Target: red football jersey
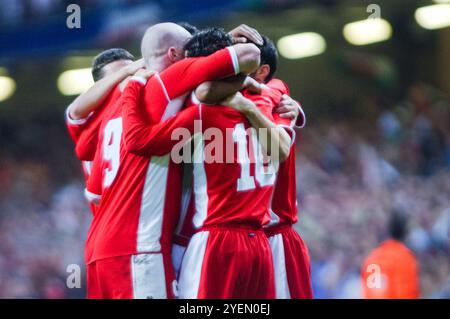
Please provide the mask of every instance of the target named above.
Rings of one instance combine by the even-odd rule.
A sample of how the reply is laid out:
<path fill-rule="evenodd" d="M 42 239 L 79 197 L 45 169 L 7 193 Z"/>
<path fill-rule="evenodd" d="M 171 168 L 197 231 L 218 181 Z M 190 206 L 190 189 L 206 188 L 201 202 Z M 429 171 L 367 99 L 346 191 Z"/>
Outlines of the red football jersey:
<path fill-rule="evenodd" d="M 75 120 L 71 119 L 67 108 L 66 115 L 66 124 L 70 135 L 75 144 L 75 149 L 78 159 L 85 161 L 92 161 L 94 157 L 97 146 L 98 131 L 104 114 L 118 99 L 122 93 L 118 85 L 116 88 L 108 95 L 103 103 L 85 119 Z"/>
<path fill-rule="evenodd" d="M 66 111 L 66 124 L 69 134 L 74 142 L 75 144 L 75 151 L 77 156 L 82 162 L 82 168 L 86 184 L 91 173 L 92 163 L 97 145 L 97 141 L 98 133 L 102 118 L 105 112 L 117 101 L 121 94 L 119 87 L 118 85 L 106 98 L 102 104 L 85 119 L 74 120 L 70 118 L 69 111 L 69 106 Z M 91 203 L 90 207 L 92 212 L 94 213 L 96 208 Z"/>
<path fill-rule="evenodd" d="M 196 228 L 227 224 L 234 224 L 260 227 L 269 222 L 268 208 L 276 175 L 276 168 L 271 164 L 266 166 L 263 161 L 261 148 L 255 133 L 247 134 L 251 126 L 245 116 L 239 112 L 226 106 L 197 104 L 189 106 L 183 111 L 165 122 L 155 125 L 146 125 L 139 114 L 138 101 L 130 99 L 123 109 L 124 115 L 131 124 L 132 130 L 144 132 L 145 139 L 142 149 L 151 154 L 162 155 L 175 150 L 175 145 L 194 145 L 193 166 L 194 175 L 195 211 L 193 222 Z M 257 103 L 265 115 L 271 120 L 273 106 L 261 99 Z M 180 141 L 178 133 L 193 137 L 193 144 L 186 141 Z M 129 94 L 125 91 L 124 98 L 128 98 Z M 130 96 L 139 96 L 134 91 Z M 223 144 L 216 144 L 221 142 L 218 138 L 222 138 Z M 135 89 L 139 84 L 133 84 Z"/>
<path fill-rule="evenodd" d="M 279 165 L 281 172 L 277 174 L 277 178 L 274 190 L 276 198 L 272 198 L 272 204 L 275 208 L 275 211 L 280 211 L 281 219 L 284 221 L 288 211 L 291 216 L 296 216 L 295 171 L 295 154 L 290 154 L 287 160 Z M 274 78 L 267 86 L 263 86 L 262 94 L 252 94 L 246 91 L 243 92 L 246 97 L 253 101 L 265 112 L 271 112 L 275 123 L 286 128 L 289 132 L 292 138 L 292 143 L 294 143 L 295 137 L 295 133 L 291 128 L 292 124 L 290 119 L 280 118 L 279 114 L 273 111 L 279 104 L 283 94 L 289 94 L 289 88 L 280 80 Z M 195 232 L 195 228 L 193 222 L 193 218 L 195 214 L 195 197 L 188 187 L 184 187 L 184 199 L 181 211 L 180 222 L 177 228 L 175 239 L 177 244 L 187 246 L 189 240 Z M 187 186 L 191 184 L 187 181 L 193 178 L 188 174 L 192 171 L 191 165 L 185 164 L 184 170 L 185 170 L 183 181 Z M 272 224 L 281 221 L 279 216 L 272 212 L 273 207 L 270 211 L 270 217 Z M 294 176 L 294 180 L 289 177 L 293 170 Z M 291 148 L 291 152 L 294 152 L 294 144 Z M 291 191 L 293 186 L 294 192 Z"/>
<path fill-rule="evenodd" d="M 181 184 L 182 171 L 181 166 L 171 162 L 168 152 L 155 155 L 147 154 L 140 147 L 145 137 L 127 129 L 129 124 L 126 118 L 122 119 L 122 108 L 130 98 L 130 89 L 139 90 L 136 97 L 131 94 L 131 98 L 136 98 L 144 105 L 141 120 L 151 123 L 158 123 L 177 113 L 183 105 L 186 94 L 203 82 L 233 75 L 239 72 L 236 66 L 237 59 L 233 48 L 227 48 L 207 57 L 185 59 L 171 66 L 161 73 L 151 77 L 143 90 L 143 84 L 136 80 L 132 80 L 127 84 L 128 99 L 124 94 L 119 101 L 103 119 L 98 140 L 98 148 L 93 165 L 93 172 L 88 184 L 88 192 L 101 195 L 101 201 L 89 231 L 86 249 L 86 263 L 108 257 L 159 251 L 170 248 L 173 233 L 180 210 Z"/>
<path fill-rule="evenodd" d="M 280 164 L 278 171 L 271 204 L 271 224 L 282 223 L 289 223 L 293 224 L 298 221 L 296 191 L 296 168 L 295 145 L 292 145 L 288 158 Z M 266 85 L 272 89 L 271 92 L 278 92 L 278 94 L 285 94 L 289 95 L 289 90 L 286 84 L 282 81 L 278 79 L 273 79 Z M 292 121 L 282 118 L 276 113 L 274 113 L 274 119 L 277 124 L 290 126 Z M 301 111 L 295 125 L 298 126 L 300 122 L 302 126 L 305 122 L 305 116 L 299 105 Z"/>

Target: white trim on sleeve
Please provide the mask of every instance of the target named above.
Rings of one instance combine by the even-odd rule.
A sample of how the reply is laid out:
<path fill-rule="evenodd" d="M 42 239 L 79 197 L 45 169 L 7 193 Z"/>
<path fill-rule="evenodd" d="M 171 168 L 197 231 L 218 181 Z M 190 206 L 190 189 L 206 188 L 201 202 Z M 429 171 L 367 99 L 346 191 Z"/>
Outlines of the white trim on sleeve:
<path fill-rule="evenodd" d="M 191 95 L 191 99 L 193 103 L 199 105 L 197 104 L 201 104 L 201 103 L 197 97 L 195 93 L 195 91 L 192 91 Z"/>
<path fill-rule="evenodd" d="M 102 196 L 97 194 L 95 194 L 89 191 L 85 188 L 84 193 L 85 198 L 91 203 L 98 204 L 100 201 Z"/>
<path fill-rule="evenodd" d="M 306 116 L 303 110 L 301 105 L 297 102 L 296 103 L 300 111 L 299 117 L 300 116 L 302 116 L 302 123 L 301 125 L 297 125 L 299 118 L 297 117 L 295 121 L 295 127 L 298 128 L 304 128 L 306 124 Z"/>
<path fill-rule="evenodd" d="M 235 76 L 236 75 L 240 73 L 239 62 L 237 54 L 234 47 L 232 46 L 227 47 L 227 48 L 229 51 L 232 59 Z"/>
<path fill-rule="evenodd" d="M 166 98 L 169 103 L 171 100 L 169 96 L 166 88 L 164 83 L 161 78 L 159 74 L 155 74 L 155 75 L 162 87 Z"/>
<path fill-rule="evenodd" d="M 92 114 L 92 111 L 86 118 L 78 119 L 72 119 L 70 115 L 70 107 L 73 105 L 71 104 L 67 107 L 66 112 L 66 122 L 71 125 L 77 126 L 82 125 L 84 125 Z"/>
<path fill-rule="evenodd" d="M 287 125 L 280 124 L 276 126 L 286 129 L 291 137 L 291 142 L 290 146 L 294 145 L 296 136 L 296 132 L 295 131 L 292 127 Z"/>

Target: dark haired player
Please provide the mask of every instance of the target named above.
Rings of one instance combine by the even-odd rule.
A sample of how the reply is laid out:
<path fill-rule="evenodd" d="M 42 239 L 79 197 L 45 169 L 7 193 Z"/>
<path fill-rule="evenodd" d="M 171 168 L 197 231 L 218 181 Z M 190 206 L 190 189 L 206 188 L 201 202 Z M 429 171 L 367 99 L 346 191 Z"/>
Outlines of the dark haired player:
<path fill-rule="evenodd" d="M 139 107 L 142 85 L 133 81 L 127 86 L 123 98 L 122 115 L 124 119 L 124 138 L 129 150 L 150 156 L 168 154 L 179 140 L 171 138 L 172 132 L 177 128 L 185 128 L 194 139 L 194 187 L 196 212 L 193 220 L 198 231 L 191 240 L 185 255 L 180 276 L 180 298 L 275 298 L 273 274 L 273 265 L 269 243 L 261 227 L 270 220 L 267 211 L 275 178 L 275 170 L 271 164 L 265 168 L 261 148 L 265 149 L 275 162 L 277 153 L 283 160 L 289 153 L 291 139 L 285 131 L 277 127 L 271 120 L 271 108 L 264 107 L 258 108 L 255 104 L 238 93 L 228 100 L 227 104 L 235 108 L 217 105 L 194 104 L 168 120 L 156 125 L 146 122 Z M 231 43 L 231 38 L 219 29 L 202 30 L 192 37 L 185 47 L 187 56 L 205 56 Z M 211 141 L 202 135 L 210 128 L 220 130 L 224 139 L 234 150 L 231 161 L 225 163 L 205 160 L 204 153 Z M 257 128 L 268 128 L 266 141 L 258 139 L 259 134 L 247 134 L 251 124 Z M 200 121 L 201 129 L 196 128 L 195 120 Z M 251 68 L 252 73 L 260 63 Z M 253 154 L 255 161 L 249 159 Z"/>
<path fill-rule="evenodd" d="M 96 146 L 99 125 L 104 111 L 118 99 L 121 94 L 121 89 L 117 86 L 128 77 L 134 74 L 139 68 L 143 67 L 143 60 L 133 62 L 135 59 L 133 55 L 124 49 L 118 48 L 114 48 L 102 52 L 93 59 L 92 66 L 92 74 L 95 84 L 87 91 L 76 98 L 69 106 L 66 111 L 66 124 L 70 135 L 75 144 L 75 150 L 78 158 L 82 161 L 82 165 L 86 181 L 91 173 L 91 161 L 93 160 Z M 91 209 L 94 213 L 95 206 L 91 205 Z"/>
<path fill-rule="evenodd" d="M 265 230 L 271 245 L 274 262 L 276 289 L 276 298 L 298 298 L 305 299 L 313 297 L 312 291 L 309 255 L 307 247 L 302 239 L 292 227 L 298 220 L 297 213 L 295 164 L 295 147 L 293 144 L 288 158 L 279 166 L 270 208 L 271 218 L 271 223 Z M 277 112 L 275 107 L 279 104 L 281 96 L 289 94 L 289 89 L 281 80 L 273 78 L 277 68 L 278 55 L 275 45 L 268 38 L 263 36 L 264 44 L 260 46 L 261 60 L 259 68 L 250 76 L 261 84 L 261 91 L 257 94 L 247 94 L 246 96 L 258 105 L 271 105 L 274 111 L 273 115 L 275 123 L 282 126 L 292 126 L 296 125 L 303 127 L 306 118 L 300 106 L 290 112 L 301 115 L 294 121 Z M 220 100 L 237 89 L 232 82 L 217 81 L 213 83 L 205 83 L 196 90 L 196 94 L 199 99 L 205 102 L 211 103 L 215 100 Z M 190 228 L 185 226 L 188 233 Z M 239 85 L 239 81 L 234 82 Z"/>

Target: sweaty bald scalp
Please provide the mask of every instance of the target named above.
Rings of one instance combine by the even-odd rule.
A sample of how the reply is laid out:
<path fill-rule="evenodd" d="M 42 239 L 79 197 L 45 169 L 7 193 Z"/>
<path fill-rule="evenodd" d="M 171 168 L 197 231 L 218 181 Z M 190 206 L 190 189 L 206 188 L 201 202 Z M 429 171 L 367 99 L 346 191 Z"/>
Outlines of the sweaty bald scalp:
<path fill-rule="evenodd" d="M 164 62 L 165 56 L 169 48 L 173 47 L 178 51 L 182 51 L 184 45 L 191 36 L 191 34 L 184 28 L 174 23 L 159 23 L 148 28 L 145 33 L 141 45 L 141 50 L 142 56 L 148 69 L 158 69 L 161 64 L 165 64 Z M 164 69 L 167 66 L 163 65 Z"/>

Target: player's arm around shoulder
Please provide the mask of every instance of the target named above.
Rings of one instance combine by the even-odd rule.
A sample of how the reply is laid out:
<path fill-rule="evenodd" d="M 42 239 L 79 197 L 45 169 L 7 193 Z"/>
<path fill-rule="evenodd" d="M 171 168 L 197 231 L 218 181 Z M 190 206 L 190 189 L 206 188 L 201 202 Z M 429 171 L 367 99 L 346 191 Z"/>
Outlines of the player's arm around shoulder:
<path fill-rule="evenodd" d="M 148 80 L 155 72 L 144 69 L 139 69 L 131 78 L 124 90 L 122 98 L 122 104 L 123 136 L 124 144 L 128 152 L 134 153 L 138 153 L 145 147 L 146 141 L 144 137 L 147 135 L 148 127 L 149 126 L 145 121 L 140 107 L 141 99 L 141 95 Z"/>
<path fill-rule="evenodd" d="M 198 86 L 194 92 L 197 99 L 199 102 L 207 104 L 220 104 L 223 100 L 239 91 L 246 89 L 255 94 L 259 94 L 261 90 L 260 84 L 249 76 L 242 74 L 241 74 L 221 80 L 205 82 Z"/>
<path fill-rule="evenodd" d="M 99 80 L 88 90 L 80 95 L 71 103 L 67 109 L 67 118 L 75 122 L 82 123 L 89 117 L 92 112 L 99 108 L 108 96 L 119 83 L 136 72 L 136 70 L 143 67 L 143 59 L 136 61 L 110 75 Z"/>
<path fill-rule="evenodd" d="M 254 102 L 246 98 L 239 92 L 234 95 L 226 99 L 223 103 L 225 105 L 233 108 L 241 112 L 249 121 L 252 126 L 256 129 L 260 143 L 267 154 L 275 160 L 280 162 L 285 160 L 289 155 L 292 143 L 291 137 L 283 128 L 276 125 L 273 121 L 273 119 L 269 113 L 265 114 Z M 267 134 L 262 139 L 260 134 Z"/>
<path fill-rule="evenodd" d="M 259 67 L 260 61 L 260 50 L 255 44 L 251 43 L 239 43 L 232 46 L 230 50 L 232 57 L 236 61 L 235 64 L 237 64 L 239 72 L 236 72 L 236 74 L 241 73 L 248 75 L 255 71 Z"/>

